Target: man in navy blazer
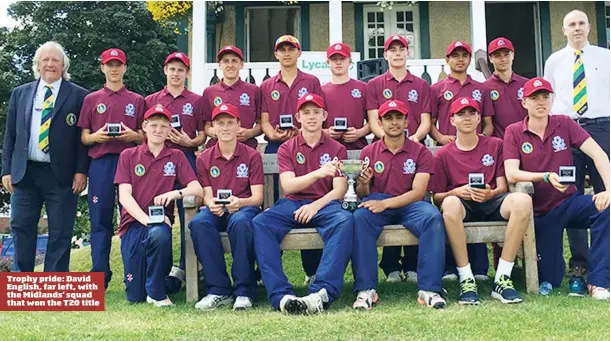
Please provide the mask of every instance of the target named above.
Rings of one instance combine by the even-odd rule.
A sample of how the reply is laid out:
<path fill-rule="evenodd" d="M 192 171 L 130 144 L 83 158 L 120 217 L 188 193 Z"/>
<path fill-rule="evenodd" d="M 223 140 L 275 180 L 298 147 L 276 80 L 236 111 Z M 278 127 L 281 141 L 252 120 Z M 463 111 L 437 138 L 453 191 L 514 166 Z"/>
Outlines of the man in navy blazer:
<path fill-rule="evenodd" d="M 15 248 L 12 271 L 30 272 L 34 270 L 38 226 L 43 202 L 47 212 L 49 237 L 43 270 L 50 272 L 69 272 L 71 241 L 75 221 L 78 195 L 86 188 L 89 161 L 86 149 L 80 141 L 81 131 L 76 125 L 87 90 L 69 81 L 69 60 L 62 46 L 55 42 L 47 42 L 38 48 L 34 56 L 33 70 L 37 80 L 15 88 L 10 98 L 2 157 L 2 184 L 12 195 L 10 225 Z"/>

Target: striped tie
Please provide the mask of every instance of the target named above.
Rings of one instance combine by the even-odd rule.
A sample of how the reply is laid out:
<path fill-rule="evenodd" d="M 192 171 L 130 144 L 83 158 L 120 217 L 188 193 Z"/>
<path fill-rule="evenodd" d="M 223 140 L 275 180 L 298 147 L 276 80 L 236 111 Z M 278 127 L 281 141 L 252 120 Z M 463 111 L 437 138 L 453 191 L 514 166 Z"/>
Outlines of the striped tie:
<path fill-rule="evenodd" d="M 48 153 L 49 149 L 49 131 L 51 120 L 52 113 L 54 106 L 54 99 L 52 91 L 52 86 L 48 84 L 45 91 L 42 111 L 41 116 L 41 123 L 39 137 L 39 149 L 43 151 L 44 153 Z"/>
<path fill-rule="evenodd" d="M 574 55 L 576 55 L 574 64 L 573 85 L 573 111 L 579 115 L 583 115 L 588 109 L 586 84 L 585 73 L 583 62 L 581 56 L 583 50 L 576 50 Z"/>

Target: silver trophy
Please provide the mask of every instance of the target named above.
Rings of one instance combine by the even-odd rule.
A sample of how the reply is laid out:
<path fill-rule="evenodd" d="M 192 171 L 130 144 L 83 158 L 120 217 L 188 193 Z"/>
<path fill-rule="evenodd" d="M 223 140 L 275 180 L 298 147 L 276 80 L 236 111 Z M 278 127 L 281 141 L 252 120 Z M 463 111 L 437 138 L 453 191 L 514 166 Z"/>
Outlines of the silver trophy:
<path fill-rule="evenodd" d="M 348 182 L 348 188 L 343 200 L 342 204 L 342 208 L 348 210 L 352 212 L 355 211 L 359 203 L 358 197 L 354 188 L 354 186 L 358 177 L 369 165 L 369 159 L 367 156 L 364 160 L 342 160 L 340 164 L 340 169 L 343 175 L 347 178 Z"/>

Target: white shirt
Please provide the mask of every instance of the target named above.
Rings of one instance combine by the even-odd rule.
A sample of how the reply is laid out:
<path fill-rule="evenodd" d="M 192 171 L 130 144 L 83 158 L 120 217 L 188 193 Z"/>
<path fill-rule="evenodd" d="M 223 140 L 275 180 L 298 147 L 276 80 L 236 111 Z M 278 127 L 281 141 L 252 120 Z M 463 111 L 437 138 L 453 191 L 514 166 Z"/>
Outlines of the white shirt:
<path fill-rule="evenodd" d="M 611 113 L 610 105 L 611 97 L 610 75 L 611 69 L 610 65 L 611 61 L 610 49 L 603 48 L 586 43 L 582 50 L 581 56 L 585 72 L 587 100 L 588 109 L 581 117 L 588 118 L 609 117 Z M 562 114 L 570 116 L 573 120 L 579 118 L 579 116 L 573 109 L 573 67 L 575 59 L 575 49 L 567 45 L 566 47 L 550 55 L 545 64 L 544 78 L 550 82 L 555 92 L 554 101 L 552 107 L 552 114 Z"/>
<path fill-rule="evenodd" d="M 45 153 L 38 147 L 41 122 L 41 117 L 46 87 L 47 83 L 41 77 L 34 99 L 31 121 L 29 146 L 28 151 L 28 160 L 43 162 L 50 162 L 50 153 Z M 50 84 L 52 86 L 53 104 L 55 104 L 62 80 L 60 77 L 60 79 Z"/>

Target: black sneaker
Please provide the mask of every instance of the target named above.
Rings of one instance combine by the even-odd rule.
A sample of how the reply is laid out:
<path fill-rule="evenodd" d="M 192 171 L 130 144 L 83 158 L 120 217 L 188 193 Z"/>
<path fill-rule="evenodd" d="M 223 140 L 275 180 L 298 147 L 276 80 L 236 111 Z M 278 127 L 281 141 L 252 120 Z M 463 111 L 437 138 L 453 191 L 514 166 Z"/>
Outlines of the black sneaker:
<path fill-rule="evenodd" d="M 460 291 L 459 304 L 464 305 L 479 305 L 480 301 L 479 300 L 479 296 L 477 290 L 477 285 L 474 278 L 468 278 L 460 282 Z"/>
<path fill-rule="evenodd" d="M 292 295 L 285 295 L 280 302 L 280 310 L 282 313 L 294 315 L 306 314 L 308 310 L 306 303 L 303 299 Z"/>
<path fill-rule="evenodd" d="M 582 276 L 572 276 L 569 281 L 569 292 L 568 296 L 579 297 L 583 297 L 586 295 L 587 289 L 587 284 L 585 280 Z"/>
<path fill-rule="evenodd" d="M 510 277 L 503 274 L 499 279 L 499 281 L 494 283 L 495 284 L 493 290 L 491 294 L 492 297 L 501 301 L 501 303 L 507 304 L 516 303 L 521 303 L 522 299 L 514 287 L 512 281 Z"/>

